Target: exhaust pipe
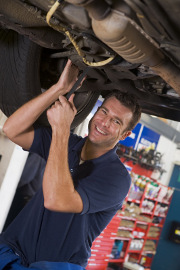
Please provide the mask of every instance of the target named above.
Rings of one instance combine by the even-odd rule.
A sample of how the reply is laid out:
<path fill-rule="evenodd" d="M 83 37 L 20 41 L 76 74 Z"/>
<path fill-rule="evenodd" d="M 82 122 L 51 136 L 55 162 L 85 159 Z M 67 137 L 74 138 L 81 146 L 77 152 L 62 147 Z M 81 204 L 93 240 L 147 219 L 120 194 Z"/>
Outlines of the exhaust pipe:
<path fill-rule="evenodd" d="M 130 19 L 131 9 L 125 4 L 121 1 L 115 1 L 115 4 L 111 10 L 109 6 L 105 1 L 101 0 L 96 1 L 94 0 L 68 0 L 66 1 L 72 4 L 82 6 L 87 9 L 92 20 L 92 26 L 93 30 L 97 37 L 111 48 L 118 54 L 126 60 L 131 63 L 143 64 L 148 66 L 158 75 L 163 79 L 180 95 L 180 69 L 176 65 L 163 55 L 163 54 L 158 48 L 158 44 L 145 33 L 134 21 Z"/>
<path fill-rule="evenodd" d="M 91 13 L 95 20 L 103 20 L 111 11 L 111 9 L 109 5 L 103 0 L 97 0 L 99 1 L 91 0 L 66 0 L 66 2 L 70 3 L 77 6 L 81 6 L 85 8 L 88 12 L 91 18 Z"/>

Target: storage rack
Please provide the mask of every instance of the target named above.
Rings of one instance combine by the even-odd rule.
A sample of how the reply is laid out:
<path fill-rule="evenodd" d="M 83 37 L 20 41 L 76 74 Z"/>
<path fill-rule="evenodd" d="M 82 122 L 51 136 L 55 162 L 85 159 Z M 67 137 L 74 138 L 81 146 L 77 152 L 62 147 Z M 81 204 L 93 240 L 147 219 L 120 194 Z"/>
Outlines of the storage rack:
<path fill-rule="evenodd" d="M 156 249 L 163 226 L 168 210 L 173 193 L 173 189 L 156 182 L 149 178 L 133 174 L 132 177 L 132 184 L 128 195 L 123 205 L 122 209 L 118 211 L 112 220 L 100 235 L 94 242 L 91 249 L 91 256 L 88 262 L 87 270 L 102 270 L 111 269 L 112 265 L 122 266 L 124 262 L 132 262 L 143 266 L 146 270 L 150 270 L 151 263 L 156 252 Z M 137 181 L 142 182 L 138 189 L 136 185 Z"/>

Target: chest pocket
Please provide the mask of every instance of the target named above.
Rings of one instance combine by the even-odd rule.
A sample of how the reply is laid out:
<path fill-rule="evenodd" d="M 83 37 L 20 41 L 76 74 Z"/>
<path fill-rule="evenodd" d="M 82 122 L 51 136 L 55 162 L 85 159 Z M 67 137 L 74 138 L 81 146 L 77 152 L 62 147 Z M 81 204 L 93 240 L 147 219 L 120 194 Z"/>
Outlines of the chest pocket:
<path fill-rule="evenodd" d="M 93 168 L 94 167 L 92 162 L 88 161 L 89 162 L 84 162 L 84 163 L 73 168 L 70 168 L 71 176 L 72 176 L 75 188 L 76 188 L 79 182 L 79 181 L 88 176 L 91 174 L 92 174 Z"/>

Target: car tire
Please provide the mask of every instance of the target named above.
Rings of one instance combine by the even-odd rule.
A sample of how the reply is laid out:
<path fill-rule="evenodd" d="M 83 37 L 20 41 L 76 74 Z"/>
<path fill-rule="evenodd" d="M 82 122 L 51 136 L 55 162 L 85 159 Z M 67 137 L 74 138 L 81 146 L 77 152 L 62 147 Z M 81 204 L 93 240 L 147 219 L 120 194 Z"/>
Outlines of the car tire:
<path fill-rule="evenodd" d="M 1 85 L 0 94 L 0 108 L 4 114 L 8 117 L 16 110 L 25 103 L 42 92 L 41 87 L 40 75 L 41 61 L 41 55 L 43 48 L 36 44 L 31 41 L 28 37 L 21 35 L 11 30 L 7 30 L 1 29 L 0 32 L 0 78 Z M 93 91 L 84 91 L 82 92 L 78 92 L 75 96 L 75 105 L 77 109 L 77 114 L 73 122 L 71 127 L 72 129 L 79 125 L 87 116 L 91 111 L 99 96 L 99 92 Z M 37 121 L 37 124 L 44 125 L 49 125 L 46 115 L 46 112 L 44 112 Z"/>

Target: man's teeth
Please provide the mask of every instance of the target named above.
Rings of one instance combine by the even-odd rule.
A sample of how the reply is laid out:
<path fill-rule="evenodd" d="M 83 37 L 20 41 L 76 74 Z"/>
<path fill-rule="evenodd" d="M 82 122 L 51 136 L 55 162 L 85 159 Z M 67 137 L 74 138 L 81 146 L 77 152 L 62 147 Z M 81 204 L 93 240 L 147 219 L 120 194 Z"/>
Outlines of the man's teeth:
<path fill-rule="evenodd" d="M 104 135 L 106 135 L 106 133 L 101 130 L 96 126 L 97 131 Z"/>

